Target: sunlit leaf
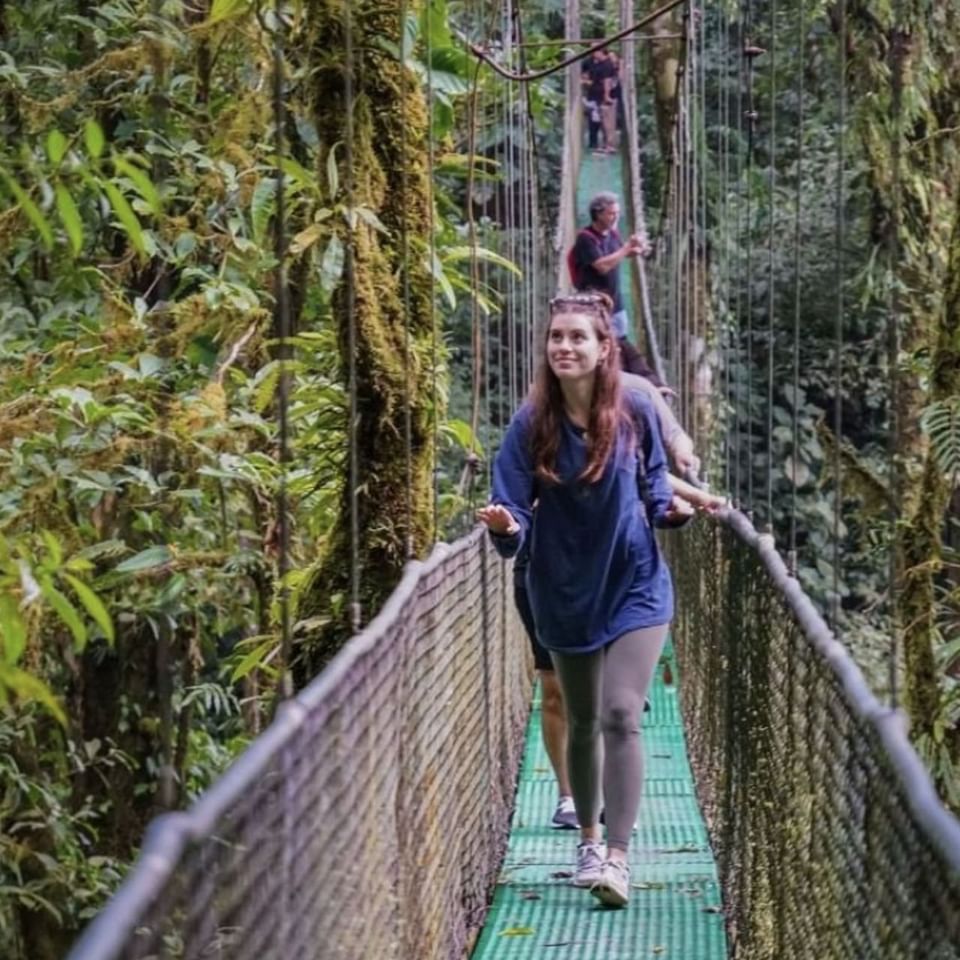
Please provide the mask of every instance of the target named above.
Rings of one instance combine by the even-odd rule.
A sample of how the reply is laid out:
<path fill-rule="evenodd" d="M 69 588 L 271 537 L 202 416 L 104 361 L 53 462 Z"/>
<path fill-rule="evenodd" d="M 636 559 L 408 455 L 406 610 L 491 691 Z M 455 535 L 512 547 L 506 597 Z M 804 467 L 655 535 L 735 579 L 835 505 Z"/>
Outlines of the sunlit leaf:
<path fill-rule="evenodd" d="M 156 545 L 145 549 L 117 565 L 114 569 L 116 573 L 130 573 L 139 572 L 165 565 L 173 559 L 173 555 L 168 546 L 164 545 Z"/>
<path fill-rule="evenodd" d="M 52 165 L 56 167 L 60 165 L 69 147 L 68 140 L 60 130 L 54 129 L 48 134 L 46 144 L 47 154 Z"/>
<path fill-rule="evenodd" d="M 103 153 L 105 146 L 105 139 L 103 131 L 99 124 L 94 119 L 89 119 L 85 122 L 84 129 L 84 138 L 87 151 L 89 155 L 92 159 L 98 159 Z"/>
<path fill-rule="evenodd" d="M 270 636 L 257 645 L 244 656 L 234 668 L 231 675 L 231 681 L 235 683 L 249 674 L 256 669 L 263 669 L 269 665 L 269 661 L 279 648 L 279 643 L 275 637 Z"/>
<path fill-rule="evenodd" d="M 37 205 L 15 180 L 0 168 L 0 174 L 24 213 L 40 234 L 41 240 L 46 250 L 51 251 L 54 245 L 54 235 L 52 227 Z"/>
<path fill-rule="evenodd" d="M 327 157 L 327 174 L 329 195 L 331 199 L 335 198 L 339 190 L 339 174 L 336 159 L 336 149 L 341 144 L 335 143 L 331 148 Z"/>
<path fill-rule="evenodd" d="M 90 616 L 99 627 L 108 641 L 112 644 L 115 638 L 113 623 L 103 603 L 90 587 L 74 576 L 64 573 L 64 577 L 71 586 L 82 604 Z"/>
<path fill-rule="evenodd" d="M 161 216 L 163 212 L 162 202 L 158 190 L 146 172 L 124 157 L 116 155 L 112 159 L 117 172 L 128 178 L 155 216 Z"/>
<path fill-rule="evenodd" d="M 213 0 L 207 22 L 210 26 L 224 21 L 241 16 L 247 12 L 250 8 L 250 0 Z"/>
<path fill-rule="evenodd" d="M 443 253 L 442 259 L 444 263 L 452 263 L 465 260 L 475 259 L 490 262 L 506 269 L 521 279 L 523 275 L 519 267 L 510 260 L 494 251 L 478 246 L 458 246 L 446 249 Z"/>
<path fill-rule="evenodd" d="M 328 295 L 335 289 L 343 274 L 345 259 L 344 247 L 339 237 L 335 233 L 330 239 L 322 259 L 320 268 L 321 278 L 321 286 Z"/>
<path fill-rule="evenodd" d="M 127 200 L 115 184 L 109 181 L 103 181 L 103 188 L 106 193 L 111 205 L 126 233 L 131 244 L 138 253 L 145 257 L 147 253 L 142 229 L 139 220 Z"/>
<path fill-rule="evenodd" d="M 67 188 L 61 183 L 57 183 L 55 187 L 56 204 L 57 210 L 70 242 L 71 251 L 75 255 L 79 254 L 83 245 L 83 229 L 82 220 L 77 207 Z"/>
<path fill-rule="evenodd" d="M 14 597 L 7 593 L 2 593 L 0 597 L 0 638 L 2 638 L 2 659 L 9 664 L 16 664 L 25 649 L 27 637 L 25 626 L 21 617 Z"/>
<path fill-rule="evenodd" d="M 19 668 L 4 664 L 0 660 L 0 689 L 6 689 L 22 699 L 39 701 L 61 724 L 66 725 L 66 715 L 62 706 L 47 685 L 39 679 Z"/>
<path fill-rule="evenodd" d="M 65 596 L 51 583 L 45 582 L 40 585 L 44 597 L 50 604 L 63 622 L 70 630 L 74 638 L 75 644 L 79 651 L 83 650 L 87 641 L 87 631 L 82 619 L 76 609 Z"/>

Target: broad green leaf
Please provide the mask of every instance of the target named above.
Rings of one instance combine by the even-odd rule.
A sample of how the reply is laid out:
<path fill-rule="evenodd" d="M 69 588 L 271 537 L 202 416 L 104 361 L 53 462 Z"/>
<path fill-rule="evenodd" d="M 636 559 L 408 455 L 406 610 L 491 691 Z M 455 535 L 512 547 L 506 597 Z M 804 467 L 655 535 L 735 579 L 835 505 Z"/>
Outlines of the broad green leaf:
<path fill-rule="evenodd" d="M 146 257 L 147 253 L 142 229 L 139 220 L 127 200 L 114 183 L 106 180 L 101 182 L 112 207 L 125 231 L 134 249 L 142 256 Z"/>
<path fill-rule="evenodd" d="M 264 177 L 256 184 L 251 201 L 251 218 L 253 239 L 258 243 L 262 244 L 266 235 L 270 220 L 276 207 L 276 179 L 272 177 Z"/>
<path fill-rule="evenodd" d="M 338 236 L 334 233 L 331 237 L 323 256 L 320 269 L 322 289 L 328 294 L 332 293 L 342 277 L 345 259 L 343 244 Z"/>
<path fill-rule="evenodd" d="M 27 636 L 25 626 L 19 612 L 16 601 L 13 596 L 8 593 L 2 593 L 0 597 L 0 649 L 2 649 L 2 661 L 12 665 L 17 663 L 26 646 Z"/>
<path fill-rule="evenodd" d="M 210 14 L 207 23 L 211 25 L 233 18 L 243 15 L 250 8 L 250 0 L 214 0 L 210 10 Z"/>
<path fill-rule="evenodd" d="M 0 688 L 4 688 L 22 699 L 35 700 L 43 704 L 48 710 L 61 724 L 66 725 L 66 715 L 61 705 L 50 689 L 39 679 L 19 668 L 6 665 L 0 661 Z"/>
<path fill-rule="evenodd" d="M 69 147 L 67 139 L 61 131 L 54 129 L 48 135 L 46 143 L 47 153 L 51 163 L 54 167 L 58 167 L 62 161 Z"/>
<path fill-rule="evenodd" d="M 389 232 L 377 216 L 373 210 L 368 207 L 362 205 L 355 208 L 356 214 L 370 226 L 376 230 L 385 234 Z"/>
<path fill-rule="evenodd" d="M 56 202 L 57 210 L 70 242 L 71 251 L 75 256 L 79 254 L 83 245 L 83 230 L 82 219 L 75 203 L 67 188 L 61 183 L 57 183 L 55 187 Z"/>
<path fill-rule="evenodd" d="M 64 577 L 71 586 L 82 604 L 90 616 L 103 632 L 109 643 L 113 644 L 115 637 L 114 627 L 108 612 L 102 602 L 89 586 L 74 576 L 64 573 Z"/>
<path fill-rule="evenodd" d="M 146 172 L 126 158 L 115 154 L 113 160 L 115 168 L 118 172 L 129 179 L 155 216 L 162 216 L 163 208 L 161 199 L 156 187 Z"/>
<path fill-rule="evenodd" d="M 294 236 L 289 245 L 289 253 L 293 256 L 299 256 L 315 244 L 323 236 L 324 230 L 322 224 L 314 223 Z"/>
<path fill-rule="evenodd" d="M 336 159 L 336 150 L 340 142 L 333 144 L 327 156 L 327 172 L 329 195 L 332 201 L 335 198 L 339 190 L 339 174 Z"/>
<path fill-rule="evenodd" d="M 457 303 L 456 293 L 445 272 L 442 264 L 436 254 L 433 254 L 430 261 L 427 265 L 434 279 L 439 286 L 451 310 L 455 308 Z"/>
<path fill-rule="evenodd" d="M 286 157 L 279 158 L 274 156 L 269 159 L 272 164 L 280 166 L 286 176 L 296 183 L 313 192 L 317 192 L 318 188 L 316 173 L 310 171 L 292 158 Z"/>
<path fill-rule="evenodd" d="M 41 536 L 49 554 L 49 562 L 45 563 L 44 567 L 54 572 L 59 569 L 63 561 L 63 554 L 62 547 L 58 539 L 49 530 L 42 530 Z"/>
<path fill-rule="evenodd" d="M 246 654 L 234 668 L 230 680 L 235 683 L 249 674 L 255 669 L 268 667 L 269 655 L 279 647 L 276 637 L 270 636 L 257 645 Z"/>
<path fill-rule="evenodd" d="M 113 570 L 118 573 L 134 573 L 161 566 L 170 562 L 174 556 L 167 545 L 156 545 L 145 549 L 117 565 Z"/>
<path fill-rule="evenodd" d="M 521 279 L 523 275 L 519 267 L 510 260 L 487 248 L 478 246 L 458 246 L 446 249 L 443 253 L 442 259 L 444 263 L 451 263 L 474 258 L 495 264 L 508 270 Z"/>
<path fill-rule="evenodd" d="M 87 630 L 77 610 L 64 595 L 50 582 L 45 582 L 40 585 L 44 596 L 70 630 L 73 635 L 76 647 L 80 651 L 84 650 L 87 640 Z"/>
<path fill-rule="evenodd" d="M 94 119 L 88 119 L 85 124 L 84 129 L 84 136 L 86 148 L 89 155 L 93 159 L 98 159 L 103 153 L 105 146 L 105 139 L 103 131 L 99 124 Z"/>
<path fill-rule="evenodd" d="M 0 170 L 5 182 L 24 213 L 37 230 L 44 246 L 47 251 L 52 251 L 54 244 L 54 235 L 52 227 L 37 205 L 15 180 L 4 171 Z"/>
<path fill-rule="evenodd" d="M 461 419 L 451 419 L 442 424 L 441 431 L 456 442 L 464 451 L 473 451 L 482 456 L 483 450 L 478 438 L 474 434 L 469 424 Z"/>

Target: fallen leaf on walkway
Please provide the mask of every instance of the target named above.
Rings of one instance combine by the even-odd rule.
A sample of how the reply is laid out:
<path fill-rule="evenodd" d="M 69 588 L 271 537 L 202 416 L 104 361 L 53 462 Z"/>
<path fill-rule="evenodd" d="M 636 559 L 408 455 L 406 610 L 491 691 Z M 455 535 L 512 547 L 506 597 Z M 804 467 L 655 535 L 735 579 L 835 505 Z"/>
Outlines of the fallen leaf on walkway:
<path fill-rule="evenodd" d="M 535 933 L 535 929 L 531 927 L 525 927 L 519 926 L 517 927 L 512 927 L 500 932 L 499 936 L 504 937 L 513 937 L 530 936 Z"/>
<path fill-rule="evenodd" d="M 537 892 L 528 890 L 529 891 L 523 891 L 520 895 L 522 899 L 527 900 L 537 900 L 541 899 L 541 895 Z"/>
<path fill-rule="evenodd" d="M 557 871 L 550 874 L 550 877 L 554 879 L 567 879 L 573 877 L 573 871 Z"/>

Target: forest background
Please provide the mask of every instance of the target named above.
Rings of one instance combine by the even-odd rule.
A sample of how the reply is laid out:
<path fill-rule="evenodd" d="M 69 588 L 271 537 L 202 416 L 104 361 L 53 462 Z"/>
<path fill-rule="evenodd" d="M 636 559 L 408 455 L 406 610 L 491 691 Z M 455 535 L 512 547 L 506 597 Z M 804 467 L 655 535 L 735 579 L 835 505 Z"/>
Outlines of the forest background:
<path fill-rule="evenodd" d="M 37 960 L 59 957 L 126 872 L 150 816 L 189 804 L 268 722 L 287 674 L 302 686 L 388 594 L 406 558 L 468 529 L 484 470 L 470 483 L 473 455 L 485 465 L 514 404 L 504 375 L 524 334 L 524 286 L 514 253 L 544 249 L 543 271 L 563 253 L 551 249 L 562 144 L 562 73 L 508 102 L 488 70 L 477 80 L 464 42 L 488 39 L 501 11 L 481 2 L 351 3 L 353 57 L 347 60 L 343 9 L 320 0 L 292 0 L 277 13 L 240 0 L 70 0 L 0 1 L 0 868 L 0 954 Z M 960 101 L 956 3 L 844 4 L 807 1 L 755 2 L 706 6 L 704 29 L 777 47 L 774 68 L 757 67 L 753 83 L 760 118 L 753 140 L 723 105 L 744 80 L 737 56 L 705 50 L 706 104 L 700 136 L 720 162 L 704 167 L 709 205 L 704 300 L 713 304 L 705 363 L 741 355 L 740 372 L 716 403 L 718 431 L 705 456 L 715 486 L 727 472 L 730 431 L 736 429 L 742 469 L 761 485 L 773 471 L 774 514 L 756 513 L 787 544 L 795 491 L 798 573 L 809 592 L 840 621 L 841 631 L 880 696 L 889 697 L 891 635 L 901 638 L 895 666 L 918 746 L 949 804 L 960 810 L 957 476 L 960 471 L 960 242 L 957 228 Z M 640 129 L 647 223 L 658 223 L 670 161 L 671 83 L 678 42 L 666 38 L 639 50 Z M 348 312 L 356 318 L 361 606 L 351 606 Z M 292 336 L 277 337 L 277 166 L 281 166 L 288 245 L 283 253 Z M 791 351 L 775 349 L 774 432 L 767 431 L 767 353 L 792 337 L 794 289 L 801 292 L 800 390 L 793 389 Z M 563 2 L 522 4 L 527 43 L 563 37 Z M 501 331 L 477 407 L 472 358 L 477 310 Z M 836 352 L 836 192 L 817 185 L 841 183 L 843 200 L 845 349 Z M 805 255 L 775 244 L 768 272 L 746 275 L 738 251 L 793 232 L 796 217 Z M 775 339 L 751 342 L 749 375 L 741 304 L 752 303 L 761 330 L 772 284 L 777 300 Z M 616 29 L 615 4 L 583 3 L 583 34 L 598 37 Z M 836 451 L 844 462 L 842 570 L 833 570 Z M 510 219 L 531 170 L 537 173 L 536 221 Z M 290 465 L 281 470 L 277 394 L 288 385 Z M 279 157 L 272 97 L 280 36 L 285 114 Z M 535 124 L 536 155 L 521 157 L 512 134 L 521 111 Z M 278 493 L 285 472 L 290 567 L 283 576 Z M 280 595 L 290 596 L 294 645 L 282 647 Z M 529 46 L 525 66 L 553 64 L 562 48 Z M 842 398 L 842 440 L 830 430 L 837 395 Z M 901 319 L 891 362 L 890 307 Z M 843 81 L 837 76 L 838 37 L 846 42 Z M 344 110 L 348 71 L 357 109 Z M 770 104 L 776 103 L 778 137 L 770 140 Z M 675 35 L 681 20 L 665 19 L 656 29 Z"/>

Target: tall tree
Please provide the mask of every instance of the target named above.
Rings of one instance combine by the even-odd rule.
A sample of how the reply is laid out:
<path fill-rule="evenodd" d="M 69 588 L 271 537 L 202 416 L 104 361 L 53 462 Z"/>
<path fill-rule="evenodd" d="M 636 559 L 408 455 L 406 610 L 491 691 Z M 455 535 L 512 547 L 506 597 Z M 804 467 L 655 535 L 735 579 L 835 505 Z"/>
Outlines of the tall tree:
<path fill-rule="evenodd" d="M 369 619 L 396 584 L 408 555 L 420 555 L 430 541 L 432 512 L 431 373 L 429 346 L 433 335 L 430 283 L 423 244 L 431 229 L 426 103 L 414 73 L 391 51 L 389 40 L 401 49 L 400 4 L 385 5 L 375 0 L 309 0 L 306 6 L 312 34 L 309 69 L 316 93 L 314 115 L 321 142 L 321 171 L 336 163 L 347 216 L 337 229 L 346 257 L 346 274 L 334 300 L 343 370 L 351 366 L 350 345 L 353 338 L 356 402 L 355 439 L 359 486 L 344 485 L 338 520 L 303 589 L 298 610 L 301 625 L 334 616 L 334 627 L 303 636 L 303 665 L 308 675 L 330 658 L 348 633 L 352 570 L 359 567 L 361 617 Z M 358 539 L 352 543 L 352 502 L 355 496 Z M 414 17 L 420 6 L 412 1 L 405 8 Z"/>
<path fill-rule="evenodd" d="M 951 39 L 960 27 L 960 13 L 955 4 L 941 4 L 935 10 L 920 0 L 911 0 L 882 10 L 865 2 L 848 3 L 847 38 L 850 88 L 857 100 L 857 128 L 866 150 L 873 201 L 871 215 L 872 234 L 881 256 L 890 255 L 892 298 L 900 332 L 900 355 L 896 358 L 898 391 L 890 417 L 898 439 L 892 495 L 899 505 L 900 518 L 895 530 L 897 625 L 903 636 L 906 702 L 915 736 L 932 738 L 942 700 L 934 647 L 937 638 L 935 584 L 939 569 L 942 529 L 947 499 L 946 483 L 927 438 L 918 427 L 927 404 L 957 390 L 956 346 L 950 335 L 956 324 L 956 279 L 947 279 L 956 267 L 956 236 L 950 240 L 960 176 L 960 145 L 955 134 L 960 122 L 960 60 Z"/>

